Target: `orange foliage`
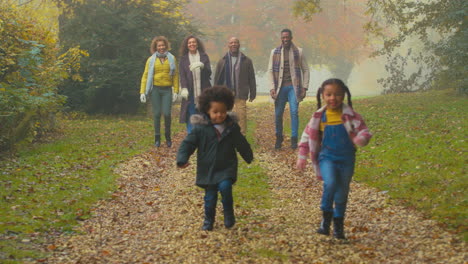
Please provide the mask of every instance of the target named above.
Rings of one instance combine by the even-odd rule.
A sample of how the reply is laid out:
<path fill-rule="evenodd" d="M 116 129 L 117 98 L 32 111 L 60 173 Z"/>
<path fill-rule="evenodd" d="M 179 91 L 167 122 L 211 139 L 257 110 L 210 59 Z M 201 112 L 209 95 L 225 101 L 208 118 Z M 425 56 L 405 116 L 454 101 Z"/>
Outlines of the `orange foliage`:
<path fill-rule="evenodd" d="M 269 51 L 280 44 L 279 34 L 282 28 L 289 28 L 293 31 L 294 43 L 304 48 L 311 63 L 316 64 L 327 64 L 327 57 L 340 57 L 344 60 L 354 62 L 367 55 L 370 51 L 365 48 L 365 34 L 363 26 L 367 20 L 364 14 L 366 0 L 346 1 L 322 1 L 323 12 L 318 14 L 309 22 L 294 17 L 292 12 L 293 0 L 273 0 L 269 1 L 255 0 L 205 0 L 203 1 L 194 1 L 188 5 L 186 12 L 192 15 L 199 24 L 206 36 L 204 38 L 209 55 L 215 60 L 222 56 L 227 50 L 226 45 L 229 36 L 236 36 L 240 39 L 242 51 L 253 58 L 256 68 L 264 69 L 267 65 Z"/>

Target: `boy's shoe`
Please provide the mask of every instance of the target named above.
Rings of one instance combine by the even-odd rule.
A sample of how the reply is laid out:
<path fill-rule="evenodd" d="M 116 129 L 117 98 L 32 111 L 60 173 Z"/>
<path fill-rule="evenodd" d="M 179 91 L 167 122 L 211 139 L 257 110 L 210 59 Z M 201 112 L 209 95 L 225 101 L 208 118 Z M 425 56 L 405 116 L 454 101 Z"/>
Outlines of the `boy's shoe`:
<path fill-rule="evenodd" d="M 213 229 L 213 223 L 214 225 L 213 221 L 209 221 L 205 219 L 205 221 L 203 223 L 202 230 L 207 231 L 212 231 Z"/>
<path fill-rule="evenodd" d="M 234 226 L 235 224 L 235 218 L 234 213 L 233 211 L 227 212 L 225 210 L 224 215 L 224 224 L 226 228 L 230 228 Z"/>
<path fill-rule="evenodd" d="M 210 231 L 213 230 L 214 222 L 215 222 L 216 208 L 214 207 L 210 207 L 205 205 L 205 216 L 202 228 L 202 230 L 206 231 Z"/>

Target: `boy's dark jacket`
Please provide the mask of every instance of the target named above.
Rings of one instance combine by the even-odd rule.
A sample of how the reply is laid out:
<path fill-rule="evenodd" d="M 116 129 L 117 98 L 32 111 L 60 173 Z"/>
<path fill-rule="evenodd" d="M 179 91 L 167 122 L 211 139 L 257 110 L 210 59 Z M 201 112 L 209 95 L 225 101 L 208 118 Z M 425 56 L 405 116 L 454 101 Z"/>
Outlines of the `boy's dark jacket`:
<path fill-rule="evenodd" d="M 236 116 L 230 113 L 226 119 L 226 128 L 218 139 L 216 129 L 209 119 L 206 115 L 192 115 L 190 120 L 194 126 L 190 134 L 188 134 L 181 144 L 177 154 L 177 165 L 182 165 L 187 163 L 191 155 L 197 149 L 197 167 L 196 186 L 205 187 L 208 185 L 217 184 L 226 179 L 230 179 L 235 183 L 237 179 L 238 160 L 236 150 L 239 152 L 242 157 L 247 163 L 251 163 L 253 159 L 253 153 L 249 144 L 245 137 L 241 134 L 239 124 L 238 126 Z"/>

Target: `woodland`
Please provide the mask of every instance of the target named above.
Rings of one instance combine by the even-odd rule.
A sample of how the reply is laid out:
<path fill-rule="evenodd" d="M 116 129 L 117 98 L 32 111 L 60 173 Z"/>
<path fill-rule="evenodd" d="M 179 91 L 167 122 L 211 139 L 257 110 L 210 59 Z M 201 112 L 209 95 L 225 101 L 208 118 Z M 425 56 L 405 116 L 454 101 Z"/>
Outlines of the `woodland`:
<path fill-rule="evenodd" d="M 467 0 L 414 1 L 410 0 L 270 0 L 1 0 L 0 5 L 0 187 L 0 263 L 197 263 L 255 263 L 466 263 L 467 215 L 466 174 L 468 70 Z M 280 30 L 292 28 L 295 43 L 304 48 L 311 69 L 348 81 L 365 61 L 377 59 L 385 62 L 377 74 L 361 72 L 362 78 L 372 80 L 382 94 L 356 98 L 356 108 L 363 112 L 371 131 L 376 132 L 374 143 L 361 153 L 350 210 L 349 241 L 343 242 L 317 236 L 313 229 L 319 218 L 320 183 L 292 168 L 297 154 L 287 148 L 275 153 L 272 148 L 274 126 L 272 105 L 262 93 L 249 107 L 249 139 L 257 156 L 254 165 L 242 164 L 240 169 L 247 177 L 237 187 L 239 223 L 234 230 L 224 230 L 220 224 L 212 234 L 199 231 L 202 195 L 193 185 L 193 168 L 180 172 L 173 164 L 176 149 L 153 148 L 148 136 L 152 123 L 139 99 L 140 82 L 152 38 L 161 34 L 170 40 L 173 53 L 178 59 L 180 44 L 189 33 L 201 37 L 213 65 L 226 53 L 228 37 L 235 36 L 241 40 L 241 50 L 252 59 L 258 76 L 265 75 L 269 52 L 280 44 Z M 301 106 L 301 130 L 316 106 L 310 97 Z M 176 147 L 186 130 L 174 120 L 174 139 Z M 309 87 L 309 97 L 315 96 L 316 87 Z M 172 116 L 177 116 L 177 105 Z"/>
<path fill-rule="evenodd" d="M 177 55 L 180 42 L 188 33 L 203 36 L 214 61 L 225 53 L 226 39 L 234 35 L 241 36 L 243 51 L 254 59 L 256 71 L 265 71 L 269 50 L 279 44 L 278 33 L 284 27 L 294 28 L 295 39 L 307 52 L 311 65 L 326 65 L 332 76 L 347 80 L 354 65 L 368 56 L 385 56 L 387 62 L 385 66 L 386 75 L 377 78 L 385 93 L 406 92 L 451 87 L 466 95 L 466 66 L 467 56 L 466 37 L 466 2 L 461 0 L 450 1 L 444 0 L 427 3 L 412 1 L 338 1 L 302 0 L 293 1 L 225 0 L 171 1 L 137 0 L 133 1 L 63 0 L 6 0 L 1 3 L 0 85 L 1 151 L 13 151 L 18 143 L 39 137 L 56 125 L 55 113 L 77 111 L 92 114 L 136 114 L 141 108 L 138 102 L 138 87 L 144 62 L 149 54 L 148 47 L 153 35 L 163 35 L 171 39 L 173 52 Z M 405 49 L 399 49 L 407 39 L 419 39 L 419 45 Z M 406 71 L 410 62 L 418 66 L 411 72 Z"/>

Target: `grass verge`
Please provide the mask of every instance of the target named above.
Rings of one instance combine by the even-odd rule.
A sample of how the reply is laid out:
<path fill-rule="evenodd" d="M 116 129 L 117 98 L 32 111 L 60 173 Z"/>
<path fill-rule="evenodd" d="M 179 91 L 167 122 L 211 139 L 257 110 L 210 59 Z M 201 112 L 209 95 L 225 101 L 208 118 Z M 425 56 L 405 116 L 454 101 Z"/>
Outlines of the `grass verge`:
<path fill-rule="evenodd" d="M 77 222 L 89 217 L 91 207 L 100 199 L 108 197 L 116 188 L 115 181 L 118 175 L 114 174 L 113 170 L 117 164 L 137 154 L 149 149 L 152 144 L 153 124 L 148 118 L 80 117 L 80 119 L 70 120 L 65 119 L 61 120 L 61 135 L 52 142 L 34 145 L 19 152 L 16 158 L 1 160 L 0 217 L 0 260 L 10 260 L 12 264 L 17 260 L 39 259 L 42 255 L 40 245 L 46 241 L 48 232 L 70 232 Z"/>
<path fill-rule="evenodd" d="M 233 189 L 233 194 L 235 198 L 235 204 L 240 206 L 242 208 L 248 210 L 266 208 L 271 208 L 271 195 L 268 182 L 268 177 L 264 169 L 255 161 L 256 157 L 255 154 L 257 146 L 254 136 L 254 132 L 256 129 L 256 123 L 250 120 L 248 124 L 247 134 L 246 137 L 252 148 L 254 153 L 254 161 L 250 164 L 245 163 L 239 155 L 239 162 L 238 181 Z M 239 220 L 242 220 L 242 216 L 239 216 Z"/>

